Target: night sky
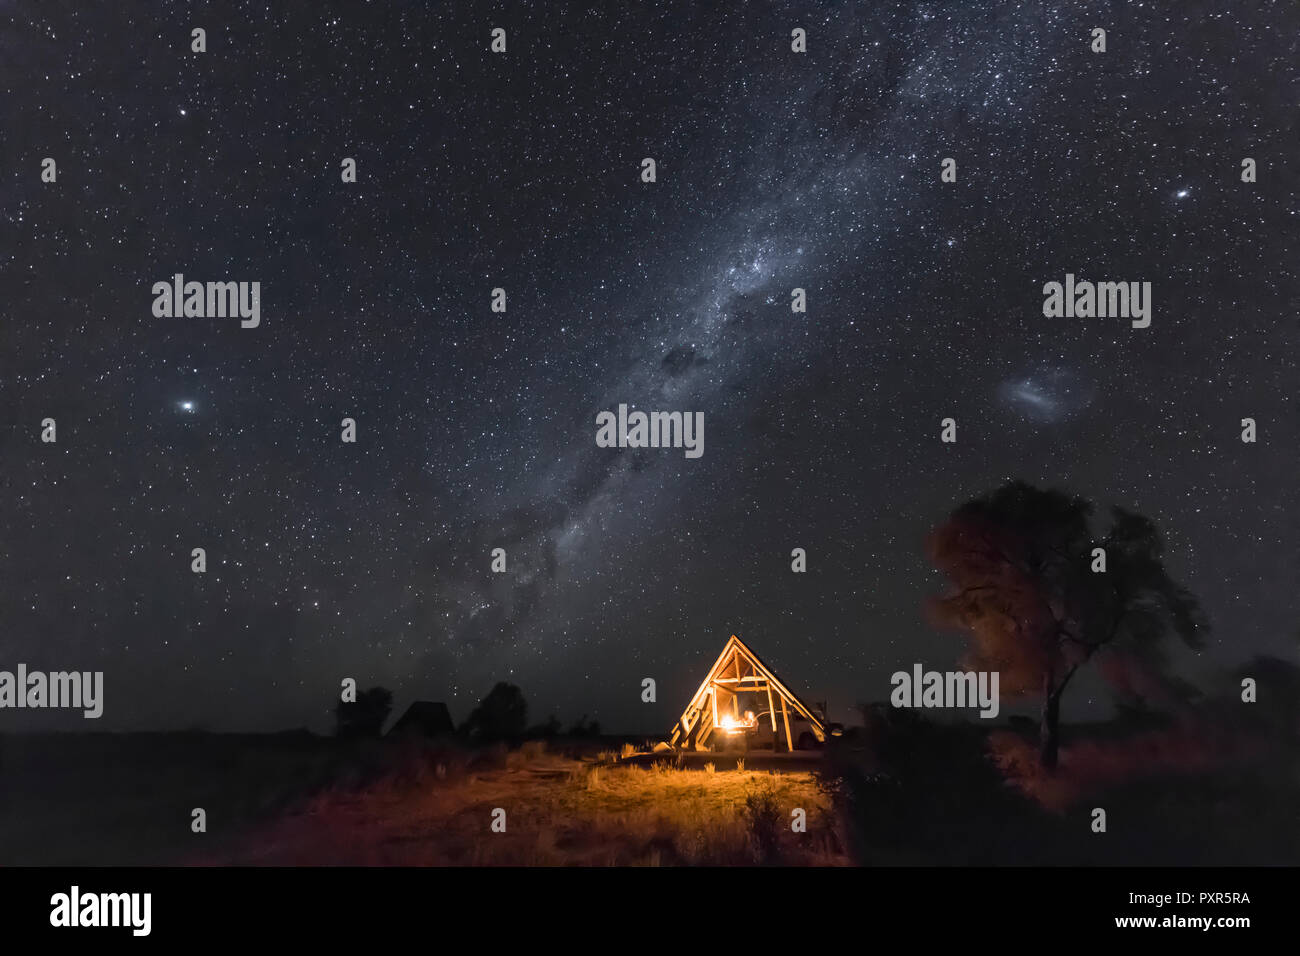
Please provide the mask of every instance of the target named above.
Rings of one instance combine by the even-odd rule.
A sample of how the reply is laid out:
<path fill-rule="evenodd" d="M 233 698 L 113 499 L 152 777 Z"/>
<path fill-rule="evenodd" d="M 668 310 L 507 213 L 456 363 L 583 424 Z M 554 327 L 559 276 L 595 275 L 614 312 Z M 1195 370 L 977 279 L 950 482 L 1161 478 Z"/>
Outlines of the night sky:
<path fill-rule="evenodd" d="M 666 733 L 728 636 L 736 632 L 801 694 L 848 721 L 856 701 L 887 699 L 893 670 L 955 667 L 965 641 L 928 625 L 922 605 L 945 584 L 925 556 L 925 535 L 961 503 L 1015 477 L 1145 513 L 1165 532 L 1170 571 L 1202 600 L 1213 628 L 1204 653 L 1174 655 L 1179 670 L 1205 688 L 1255 653 L 1294 654 L 1297 627 L 1300 302 L 1297 184 L 1300 18 L 1294 2 L 1018 2 L 653 4 L 332 3 L 6 3 L 0 34 L 0 307 L 0 669 L 104 670 L 105 716 L 6 710 L 0 729 L 325 729 L 343 677 L 392 688 L 398 713 L 413 699 L 445 700 L 459 721 L 497 679 L 521 685 L 533 720 L 593 716 L 609 731 Z M 237 318 L 155 318 L 151 286 L 179 272 L 188 280 L 261 282 L 261 326 L 244 329 Z M 597 448 L 595 416 L 618 407 L 705 413 L 705 451 Z M 1153 283 L 1151 327 L 1116 318 L 1045 318 L 1044 283 L 1090 279 Z M 1110 695 L 1094 677 L 1066 695 L 1066 720 L 1105 715 Z M 658 704 L 641 703 L 642 678 L 658 680 Z M 507 53 L 489 51 L 491 28 L 507 30 Z M 190 571 L 193 547 L 207 549 L 208 573 Z M 940 442 L 942 418 L 957 419 L 957 443 Z M 1258 443 L 1241 442 L 1243 417 L 1258 421 Z M 957 159 L 957 183 L 939 181 L 944 157 Z M 191 28 L 207 30 L 207 53 L 191 52 Z M 794 27 L 808 31 L 807 54 L 790 51 Z M 794 547 L 807 549 L 808 573 L 791 572 Z M 342 418 L 357 420 L 356 444 L 340 441 Z M 1241 182 L 1242 158 L 1256 159 L 1258 182 Z M 1090 51 L 1092 28 L 1107 30 L 1107 52 Z M 807 289 L 807 313 L 791 312 L 793 288 Z M 57 160 L 57 182 L 41 182 L 42 158 Z M 41 442 L 43 418 L 57 420 L 57 443 Z M 357 183 L 341 181 L 343 158 L 357 160 Z M 490 571 L 495 547 L 507 550 L 507 573 Z M 643 158 L 657 161 L 657 182 L 641 182 Z M 506 313 L 489 308 L 495 287 L 506 289 Z"/>

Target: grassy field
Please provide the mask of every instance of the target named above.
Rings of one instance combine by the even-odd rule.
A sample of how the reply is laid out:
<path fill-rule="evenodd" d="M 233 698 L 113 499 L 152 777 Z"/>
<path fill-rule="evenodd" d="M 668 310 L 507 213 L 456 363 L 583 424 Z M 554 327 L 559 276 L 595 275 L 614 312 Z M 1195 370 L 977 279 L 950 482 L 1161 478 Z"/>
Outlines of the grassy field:
<path fill-rule="evenodd" d="M 871 732 L 838 741 L 823 755 L 623 754 L 596 740 L 563 740 L 470 748 L 457 741 L 338 740 L 301 733 L 271 735 L 171 734 L 14 736 L 0 738 L 0 865 L 430 865 L 611 866 L 746 865 L 1295 865 L 1300 862 L 1300 760 L 1294 735 L 1179 726 L 1078 737 L 1063 751 L 1061 771 L 1049 778 L 1034 770 L 1031 739 L 969 725 L 939 726 L 902 711 Z M 191 828 L 195 808 L 205 811 L 206 831 Z M 1106 811 L 1106 831 L 1092 827 L 1096 808 Z M 504 832 L 492 828 L 497 810 L 504 811 Z M 807 827 L 792 828 L 798 809 Z"/>
<path fill-rule="evenodd" d="M 640 765 L 590 742 L 467 749 L 450 742 L 404 745 L 372 740 L 347 744 L 306 734 L 246 735 L 189 734 L 61 735 L 0 738 L 0 865 L 518 865 L 845 864 L 828 796 L 810 771 L 738 770 L 735 756 L 682 769 L 663 759 Z M 793 832 L 791 810 L 804 809 L 806 832 Z M 205 811 L 207 832 L 192 832 L 195 808 Z M 492 832 L 492 812 L 505 810 L 505 832 Z"/>
<path fill-rule="evenodd" d="M 228 852 L 201 855 L 195 863 L 267 865 L 595 865 L 836 865 L 848 862 L 840 850 L 829 801 L 810 772 L 777 774 L 737 769 L 736 762 L 682 770 L 667 762 L 644 766 L 616 761 L 612 756 L 577 758 L 546 753 L 535 746 L 508 754 L 504 766 L 438 778 L 438 769 L 423 779 L 393 778 L 358 793 L 332 789 L 315 796 L 305 807 L 249 834 Z M 807 831 L 794 833 L 792 811 L 803 809 Z M 492 831 L 493 815 L 504 810 L 504 832 Z"/>

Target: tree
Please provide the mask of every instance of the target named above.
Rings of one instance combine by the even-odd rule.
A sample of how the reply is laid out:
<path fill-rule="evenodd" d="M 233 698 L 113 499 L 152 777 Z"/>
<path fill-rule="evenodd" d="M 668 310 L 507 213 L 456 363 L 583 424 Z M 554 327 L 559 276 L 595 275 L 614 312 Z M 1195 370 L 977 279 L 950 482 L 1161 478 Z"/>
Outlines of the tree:
<path fill-rule="evenodd" d="M 1163 541 L 1152 521 L 1115 506 L 1107 533 L 1099 539 L 1092 530 L 1092 505 L 1084 499 L 1016 481 L 960 506 L 930 538 L 931 559 L 953 584 L 951 590 L 931 603 L 939 622 L 968 631 L 972 639 L 966 667 L 1000 671 L 1001 692 L 1014 696 L 1038 693 L 1042 696 L 1039 733 L 1041 764 L 1051 771 L 1058 762 L 1060 699 L 1075 673 L 1098 653 L 1124 660 L 1126 673 L 1158 674 L 1164 667 L 1163 640 L 1170 632 L 1192 648 L 1200 646 L 1207 625 L 1196 598 L 1170 578 L 1162 562 Z"/>
<path fill-rule="evenodd" d="M 593 738 L 600 736 L 600 725 L 598 721 L 594 720 L 589 721 L 585 713 L 571 725 L 566 734 L 566 736 L 574 738 Z"/>
<path fill-rule="evenodd" d="M 391 711 L 392 705 L 392 692 L 382 687 L 376 686 L 357 694 L 357 700 L 350 702 L 340 701 L 335 707 L 336 733 L 338 737 L 378 737 Z"/>
<path fill-rule="evenodd" d="M 498 682 L 487 695 L 470 714 L 463 729 L 471 739 L 482 742 L 516 739 L 522 736 L 526 727 L 527 705 L 520 687 L 504 682 Z"/>

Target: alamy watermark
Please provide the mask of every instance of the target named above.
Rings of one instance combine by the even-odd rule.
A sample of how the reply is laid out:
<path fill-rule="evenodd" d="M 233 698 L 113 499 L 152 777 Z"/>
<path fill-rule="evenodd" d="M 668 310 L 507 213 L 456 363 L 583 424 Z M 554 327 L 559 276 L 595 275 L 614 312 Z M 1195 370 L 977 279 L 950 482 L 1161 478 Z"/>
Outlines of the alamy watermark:
<path fill-rule="evenodd" d="M 73 885 L 68 893 L 57 893 L 51 896 L 50 925 L 54 927 L 130 927 L 134 936 L 148 936 L 151 931 L 151 893 L 83 893 L 77 885 Z"/>
<path fill-rule="evenodd" d="M 596 415 L 596 445 L 602 448 L 685 448 L 685 457 L 693 459 L 701 457 L 704 451 L 704 412 L 656 412 L 628 411 L 627 404 L 619 404 L 617 416 L 612 411 L 602 411 Z"/>
<path fill-rule="evenodd" d="M 891 676 L 891 684 L 894 688 L 890 696 L 890 703 L 896 708 L 934 708 L 957 709 L 980 707 L 980 718 L 995 719 L 999 712 L 999 672 L 948 672 L 924 671 L 921 663 L 915 663 L 912 672 L 898 671 Z"/>
<path fill-rule="evenodd" d="M 1077 281 L 1073 273 L 1066 273 L 1064 284 L 1057 282 L 1048 282 L 1043 287 L 1044 300 L 1043 315 L 1050 318 L 1068 318 L 1115 317 L 1131 319 L 1132 328 L 1146 328 L 1150 326 L 1152 310 L 1152 283 L 1148 281 L 1140 282 L 1105 282 Z"/>
<path fill-rule="evenodd" d="M 15 672 L 0 671 L 0 708 L 63 709 L 82 709 L 84 718 L 97 720 L 103 713 L 103 672 L 54 672 L 28 671 L 27 665 L 19 663 Z"/>
<path fill-rule="evenodd" d="M 159 318 L 182 317 L 215 318 L 240 317 L 242 328 L 256 328 L 260 323 L 260 282 L 185 282 L 183 274 L 175 274 L 171 282 L 159 281 L 153 284 L 152 293 L 155 297 L 152 309 L 154 316 Z"/>

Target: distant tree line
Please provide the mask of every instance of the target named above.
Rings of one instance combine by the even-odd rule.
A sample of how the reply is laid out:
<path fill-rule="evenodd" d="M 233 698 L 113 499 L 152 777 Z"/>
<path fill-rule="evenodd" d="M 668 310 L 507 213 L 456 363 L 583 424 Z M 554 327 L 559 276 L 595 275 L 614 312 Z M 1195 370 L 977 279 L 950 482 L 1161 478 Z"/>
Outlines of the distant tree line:
<path fill-rule="evenodd" d="M 516 742 L 528 739 L 544 739 L 562 736 L 578 738 L 595 738 L 601 734 L 600 723 L 583 714 L 564 731 L 558 717 L 551 715 L 542 723 L 531 726 L 527 723 L 528 706 L 522 690 L 517 685 L 499 681 L 478 704 L 457 730 L 458 734 L 473 743 Z M 339 701 L 334 710 L 336 737 L 353 738 L 379 737 L 392 710 L 393 694 L 385 688 L 377 686 L 358 693 L 355 701 Z"/>

